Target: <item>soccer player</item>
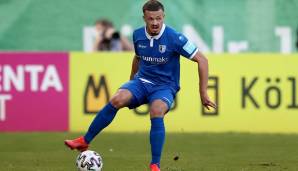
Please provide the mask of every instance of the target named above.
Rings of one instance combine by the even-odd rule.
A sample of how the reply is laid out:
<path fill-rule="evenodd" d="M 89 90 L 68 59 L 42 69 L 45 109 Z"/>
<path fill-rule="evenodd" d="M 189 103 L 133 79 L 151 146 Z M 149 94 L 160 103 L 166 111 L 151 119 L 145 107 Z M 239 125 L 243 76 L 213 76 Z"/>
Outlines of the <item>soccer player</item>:
<path fill-rule="evenodd" d="M 182 34 L 169 27 L 164 24 L 164 7 L 158 0 L 150 0 L 145 3 L 143 7 L 144 20 L 146 24 L 145 26 L 135 30 L 133 34 L 133 39 L 135 51 L 135 56 L 132 63 L 132 68 L 130 77 L 130 81 L 122 85 L 106 106 L 101 109 L 91 124 L 85 136 L 72 140 L 65 140 L 65 143 L 69 148 L 81 151 L 87 150 L 88 146 L 95 136 L 111 123 L 117 112 L 121 108 L 125 107 L 134 108 L 147 103 L 150 105 L 150 116 L 151 122 L 150 139 L 152 159 L 150 165 L 151 171 L 160 171 L 160 161 L 165 137 L 164 116 L 169 110 L 174 100 L 176 94 L 179 90 L 180 66 L 179 60 L 181 55 L 193 61 L 198 63 L 199 84 L 201 101 L 203 106 L 209 109 L 209 107 L 216 108 L 216 105 L 209 98 L 207 94 L 208 72 L 208 62 L 204 55 L 200 52 L 196 46 L 192 43 Z"/>

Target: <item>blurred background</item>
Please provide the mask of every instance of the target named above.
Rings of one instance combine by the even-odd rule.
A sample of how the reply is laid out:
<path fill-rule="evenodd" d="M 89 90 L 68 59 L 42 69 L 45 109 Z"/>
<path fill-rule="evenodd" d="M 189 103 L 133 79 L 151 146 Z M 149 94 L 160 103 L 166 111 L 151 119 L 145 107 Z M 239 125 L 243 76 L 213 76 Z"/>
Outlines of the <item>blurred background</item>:
<path fill-rule="evenodd" d="M 298 15 L 296 11 L 298 4 L 297 0 L 265 0 L 261 1 L 255 0 L 229 0 L 225 1 L 211 0 L 189 0 L 185 1 L 175 0 L 162 0 L 165 6 L 166 20 L 166 24 L 185 34 L 196 43 L 205 51 L 218 52 L 285 52 L 290 53 L 295 51 L 295 43 L 297 40 L 297 21 Z M 0 27 L 0 46 L 1 50 L 43 51 L 89 51 L 92 39 L 95 21 L 99 19 L 105 19 L 109 20 L 113 23 L 115 28 L 130 39 L 134 29 L 143 25 L 141 6 L 145 2 L 141 0 L 124 0 L 120 1 L 106 0 L 89 0 L 88 2 L 81 0 L 72 1 L 68 0 L 59 1 L 57 0 L 48 1 L 36 0 L 1 0 L 0 11 L 1 24 Z"/>
<path fill-rule="evenodd" d="M 165 7 L 165 24 L 174 28 L 185 35 L 205 53 L 209 61 L 209 79 L 208 92 L 210 96 L 218 105 L 218 109 L 209 111 L 202 108 L 199 97 L 197 65 L 181 57 L 181 89 L 170 112 L 166 117 L 167 138 L 162 169 L 171 171 L 186 170 L 227 170 L 231 171 L 248 170 L 297 170 L 298 166 L 297 144 L 298 140 L 298 94 L 297 90 L 298 72 L 298 0 L 161 0 Z M 0 0 L 0 170 L 64 170 L 75 170 L 74 160 L 77 153 L 69 152 L 63 145 L 63 140 L 83 135 L 96 114 L 109 100 L 121 85 L 129 79 L 131 64 L 134 54 L 132 43 L 132 30 L 144 26 L 142 8 L 146 0 Z M 104 171 L 145 170 L 150 157 L 147 135 L 150 128 L 147 104 L 133 110 L 122 109 L 113 122 L 94 142 L 92 148 L 104 156 Z M 179 161 L 172 159 L 180 155 Z"/>

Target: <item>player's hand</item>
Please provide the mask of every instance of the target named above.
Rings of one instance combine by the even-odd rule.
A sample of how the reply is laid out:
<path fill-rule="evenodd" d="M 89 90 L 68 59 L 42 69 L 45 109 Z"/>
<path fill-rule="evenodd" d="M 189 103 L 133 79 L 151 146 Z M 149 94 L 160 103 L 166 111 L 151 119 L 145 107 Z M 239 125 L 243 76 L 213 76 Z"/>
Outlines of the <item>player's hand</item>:
<path fill-rule="evenodd" d="M 201 101 L 203 106 L 209 110 L 211 109 L 208 107 L 211 107 L 215 109 L 217 108 L 216 104 L 212 102 L 207 94 L 203 95 L 201 95 Z"/>

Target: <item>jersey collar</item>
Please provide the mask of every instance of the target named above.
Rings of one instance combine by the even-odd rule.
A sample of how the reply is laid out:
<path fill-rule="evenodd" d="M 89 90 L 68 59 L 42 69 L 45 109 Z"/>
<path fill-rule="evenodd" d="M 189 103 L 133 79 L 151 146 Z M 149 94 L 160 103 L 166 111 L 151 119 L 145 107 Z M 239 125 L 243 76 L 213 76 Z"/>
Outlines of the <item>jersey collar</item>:
<path fill-rule="evenodd" d="M 146 25 L 145 28 L 145 32 L 146 36 L 149 40 L 153 39 L 157 39 L 156 40 L 160 38 L 162 35 L 164 31 L 166 26 L 165 25 L 164 23 L 159 34 L 155 36 L 150 36 L 147 31 L 146 29 Z"/>

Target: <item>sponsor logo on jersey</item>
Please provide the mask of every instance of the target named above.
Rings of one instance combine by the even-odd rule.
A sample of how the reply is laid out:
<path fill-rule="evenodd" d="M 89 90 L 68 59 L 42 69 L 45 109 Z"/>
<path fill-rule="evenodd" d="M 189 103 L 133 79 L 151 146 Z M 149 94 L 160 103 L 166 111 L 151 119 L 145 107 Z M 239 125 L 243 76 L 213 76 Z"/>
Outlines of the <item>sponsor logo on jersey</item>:
<path fill-rule="evenodd" d="M 169 58 L 161 57 L 154 57 L 140 56 L 141 59 L 145 61 L 150 62 L 152 64 L 163 64 L 167 63 L 168 59 Z"/>
<path fill-rule="evenodd" d="M 138 44 L 138 47 L 144 49 L 147 47 L 146 45 Z"/>

